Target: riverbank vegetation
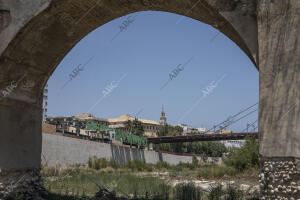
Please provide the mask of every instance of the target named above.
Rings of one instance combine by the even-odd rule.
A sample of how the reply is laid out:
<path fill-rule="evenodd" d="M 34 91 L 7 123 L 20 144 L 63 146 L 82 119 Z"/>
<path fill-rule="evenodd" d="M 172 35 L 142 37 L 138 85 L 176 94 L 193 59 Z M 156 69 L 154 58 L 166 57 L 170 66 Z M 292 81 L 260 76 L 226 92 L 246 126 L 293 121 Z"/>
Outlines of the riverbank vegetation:
<path fill-rule="evenodd" d="M 171 165 L 165 162 L 159 162 L 155 164 L 147 164 L 141 161 L 136 160 L 128 162 L 124 164 L 119 164 L 112 160 L 94 158 L 90 158 L 87 166 L 75 166 L 68 168 L 62 168 L 58 167 L 54 168 L 43 167 L 42 174 L 45 184 L 46 189 L 50 192 L 51 199 L 87 199 L 93 197 L 100 187 L 104 187 L 108 190 L 115 193 L 118 198 L 128 199 L 171 200 L 183 200 L 187 199 L 191 200 L 202 199 L 213 200 L 221 198 L 226 199 L 245 199 L 250 198 L 255 199 L 257 194 L 250 194 L 241 190 L 233 184 L 227 185 L 221 184 L 225 182 L 238 182 L 243 180 L 257 184 L 257 177 L 259 165 L 258 154 L 258 145 L 256 140 L 252 138 L 247 138 L 245 145 L 239 149 L 229 150 L 225 163 L 220 165 L 203 163 L 194 156 L 192 163 L 180 163 L 177 165 Z M 195 184 L 204 180 L 210 180 L 214 182 L 209 188 L 204 189 Z"/>

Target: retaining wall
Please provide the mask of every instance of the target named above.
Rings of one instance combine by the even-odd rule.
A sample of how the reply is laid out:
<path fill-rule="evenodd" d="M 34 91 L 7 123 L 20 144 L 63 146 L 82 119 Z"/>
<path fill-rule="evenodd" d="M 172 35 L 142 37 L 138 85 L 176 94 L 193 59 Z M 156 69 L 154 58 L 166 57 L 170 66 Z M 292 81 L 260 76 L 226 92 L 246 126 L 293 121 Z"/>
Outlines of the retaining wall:
<path fill-rule="evenodd" d="M 81 164 L 85 165 L 88 163 L 88 159 L 94 156 L 98 158 L 104 158 L 109 159 L 113 158 L 117 163 L 121 164 L 127 162 L 131 160 L 141 160 L 147 163 L 155 164 L 159 161 L 163 161 L 173 165 L 179 164 L 180 162 L 185 163 L 192 163 L 192 156 L 184 156 L 171 154 L 152 151 L 144 150 L 111 144 L 104 143 L 87 140 L 80 139 L 72 137 L 68 137 L 57 134 L 53 134 L 43 133 L 42 144 L 42 164 L 53 167 L 57 165 L 63 166 L 63 167 L 75 164 Z M 212 162 L 221 163 L 223 159 L 219 158 L 208 158 L 208 162 Z M 202 160 L 199 156 L 197 160 Z"/>

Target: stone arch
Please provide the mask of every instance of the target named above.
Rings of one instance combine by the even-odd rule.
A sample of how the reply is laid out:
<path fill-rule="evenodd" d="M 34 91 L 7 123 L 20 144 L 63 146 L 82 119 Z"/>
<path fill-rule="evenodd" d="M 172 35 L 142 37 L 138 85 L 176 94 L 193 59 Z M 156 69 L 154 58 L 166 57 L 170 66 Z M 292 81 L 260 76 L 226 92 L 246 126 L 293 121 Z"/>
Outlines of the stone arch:
<path fill-rule="evenodd" d="M 22 84 L 28 87 L 17 87 L 10 98 L 23 101 L 25 99 L 32 103 L 38 103 L 44 86 L 52 73 L 60 62 L 75 44 L 89 33 L 98 27 L 112 20 L 130 13 L 147 10 L 153 10 L 170 12 L 180 14 L 200 21 L 211 25 L 225 34 L 241 48 L 248 56 L 257 67 L 257 32 L 255 12 L 250 14 L 245 12 L 241 3 L 225 3 L 229 1 L 198 0 L 200 1 L 188 0 L 183 1 L 161 0 L 150 1 L 146 0 L 120 0 L 112 2 L 107 0 L 88 1 L 78 0 L 54 0 L 50 1 L 40 0 L 35 0 L 40 7 L 30 10 L 33 15 L 23 15 L 24 19 L 27 17 L 27 23 L 20 25 L 13 24 L 14 20 L 12 20 L 12 24 L 1 32 L 9 32 L 13 26 L 16 33 L 14 38 L 4 38 L 5 40 L 0 47 L 0 64 L 3 71 L 3 77 L 0 77 L 0 86 L 4 87 L 9 84 L 12 80 L 19 81 L 22 77 Z M 19 9 L 11 5 L 11 14 L 14 19 L 14 13 Z M 38 9 L 40 14 L 33 13 Z M 9 40 L 6 46 L 3 44 Z M 254 6 L 249 3 L 249 7 Z"/>
<path fill-rule="evenodd" d="M 255 5 L 249 4 L 250 11 L 246 10 L 240 2 L 232 3 L 222 0 L 186 0 L 182 1 L 166 0 L 117 0 L 113 1 L 107 0 L 26 0 L 21 3 L 16 1 L 0 0 L 0 90 L 0 124 L 1 128 L 0 141 L 0 179 L 2 171 L 12 172 L 20 171 L 16 178 L 22 176 L 25 170 L 29 170 L 32 176 L 38 176 L 41 160 L 42 132 L 41 128 L 42 120 L 42 100 L 44 87 L 48 79 L 64 57 L 79 41 L 92 31 L 102 25 L 119 17 L 136 12 L 149 10 L 171 12 L 192 18 L 210 25 L 222 32 L 238 45 L 258 68 L 257 55 L 257 26 L 255 10 Z M 11 184 L 4 178 L 4 185 Z M 9 92 L 1 94 L 9 87 Z M 17 182 L 16 180 L 9 178 L 10 181 Z"/>
<path fill-rule="evenodd" d="M 269 184 L 274 188 L 278 189 L 280 184 L 289 187 L 300 187 L 300 136 L 299 132 L 300 124 L 300 108 L 299 104 L 300 94 L 300 72 L 299 67 L 300 57 L 300 36 L 299 15 L 300 5 L 298 0 L 279 1 L 261 0 L 143 0 L 26 0 L 19 1 L 0 0 L 0 90 L 7 89 L 5 98 L 0 98 L 0 182 L 7 186 L 16 180 L 3 178 L 1 171 L 36 169 L 40 168 L 41 150 L 41 100 L 43 88 L 48 78 L 65 55 L 80 39 L 99 26 L 118 17 L 131 13 L 146 10 L 155 10 L 175 13 L 195 19 L 213 26 L 225 34 L 244 51 L 260 71 L 260 102 L 259 119 L 260 151 L 262 166 L 262 198 L 282 198 L 299 197 L 300 190 L 292 191 L 270 190 Z M 275 173 L 284 174 L 275 178 L 269 175 Z M 288 168 L 290 170 L 288 174 L 284 171 Z M 72 25 L 74 19 L 76 26 Z"/>
<path fill-rule="evenodd" d="M 14 155 L 11 163 L 0 159 L 0 169 L 19 169 L 35 167 L 39 167 L 40 163 L 41 139 L 41 109 L 43 89 L 47 81 L 59 63 L 70 50 L 75 45 L 85 36 L 98 27 L 112 20 L 130 13 L 148 10 L 164 11 L 175 13 L 189 17 L 211 25 L 225 34 L 241 48 L 257 67 L 257 28 L 255 4 L 247 3 L 245 10 L 245 5 L 238 1 L 234 3 L 228 1 L 204 0 L 186 0 L 182 1 L 166 0 L 117 0 L 112 2 L 108 0 L 37 0 L 20 3 L 13 1 L 0 0 L 0 16 L 2 20 L 0 28 L 0 87 L 2 90 L 11 89 L 0 97 L 0 107 L 3 132 L 0 136 L 0 147 L 1 157 L 8 158 Z M 13 145 L 1 145 L 1 141 L 5 142 L 8 138 L 12 140 L 17 137 L 21 137 L 23 141 L 19 141 L 17 151 Z"/>

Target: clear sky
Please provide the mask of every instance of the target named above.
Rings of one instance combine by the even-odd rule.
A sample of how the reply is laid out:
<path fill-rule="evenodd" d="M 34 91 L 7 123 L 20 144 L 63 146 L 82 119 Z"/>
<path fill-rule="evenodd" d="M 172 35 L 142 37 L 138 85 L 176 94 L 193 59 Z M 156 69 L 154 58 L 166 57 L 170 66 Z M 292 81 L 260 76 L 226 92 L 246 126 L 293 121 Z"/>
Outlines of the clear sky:
<path fill-rule="evenodd" d="M 170 13 L 151 11 L 133 13 L 114 20 L 96 29 L 80 41 L 64 58 L 48 81 L 49 94 L 48 99 L 48 116 L 71 116 L 76 114 L 89 112 L 98 117 L 107 118 L 114 118 L 127 113 L 139 117 L 159 121 L 160 114 L 163 104 L 168 123 L 172 124 L 185 123 L 194 127 L 204 127 L 208 128 L 245 108 L 258 102 L 259 88 L 259 73 L 245 53 L 232 41 L 213 27 L 193 19 Z M 247 122 L 254 122 L 259 115 L 255 111 L 253 114 L 228 128 L 238 132 L 245 128 Z M 129 21 L 126 27 L 120 28 L 124 21 Z M 69 82 L 71 73 L 73 79 Z"/>

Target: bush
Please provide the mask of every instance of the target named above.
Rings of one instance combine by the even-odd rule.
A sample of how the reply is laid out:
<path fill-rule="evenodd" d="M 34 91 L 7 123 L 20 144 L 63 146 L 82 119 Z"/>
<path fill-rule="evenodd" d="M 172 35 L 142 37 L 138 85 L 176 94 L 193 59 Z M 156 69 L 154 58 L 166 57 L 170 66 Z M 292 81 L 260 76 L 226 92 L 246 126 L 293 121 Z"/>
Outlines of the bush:
<path fill-rule="evenodd" d="M 189 182 L 191 183 L 181 183 L 177 185 L 176 186 L 174 192 L 175 190 L 175 199 L 180 200 L 198 200 L 202 198 L 203 193 L 198 186 L 197 188 L 193 182 Z"/>
<path fill-rule="evenodd" d="M 124 168 L 127 168 L 131 170 L 132 171 L 152 171 L 152 167 L 144 162 L 139 160 L 135 160 L 127 162 L 124 166 Z"/>
<path fill-rule="evenodd" d="M 203 167 L 198 169 L 198 175 L 197 173 L 198 178 L 220 178 L 226 176 L 224 175 L 231 176 L 235 176 L 238 172 L 237 170 L 232 167 L 231 167 L 224 165 L 206 165 L 208 166 L 203 166 Z"/>
<path fill-rule="evenodd" d="M 105 168 L 109 166 L 109 162 L 104 158 L 99 158 L 99 159 L 95 157 L 93 158 L 89 158 L 88 164 L 89 168 L 95 169 L 97 170 Z"/>
<path fill-rule="evenodd" d="M 159 170 L 164 169 L 170 169 L 173 167 L 171 165 L 166 162 L 162 161 L 158 161 L 155 166 L 155 168 Z"/>
<path fill-rule="evenodd" d="M 118 163 L 113 159 L 111 158 L 109 162 L 109 166 L 115 169 L 119 168 L 120 167 Z"/>
<path fill-rule="evenodd" d="M 244 196 L 243 192 L 238 188 L 235 186 L 231 185 L 227 185 L 226 189 L 225 190 L 221 184 L 216 184 L 218 185 L 211 185 L 210 189 L 209 190 L 208 196 L 208 200 L 217 200 L 221 199 L 228 200 L 240 200 L 245 199 Z"/>
<path fill-rule="evenodd" d="M 204 155 L 208 157 L 222 157 L 223 153 L 229 152 L 228 151 L 224 144 L 217 142 L 186 142 L 184 143 L 162 144 L 159 144 L 159 149 L 166 151 L 184 153 L 188 153 L 199 154 Z"/>
<path fill-rule="evenodd" d="M 229 154 L 225 162 L 226 165 L 231 166 L 240 171 L 243 171 L 250 168 L 258 168 L 259 166 L 259 147 L 258 143 L 256 139 L 252 137 L 248 137 L 247 139 L 246 137 L 245 145 L 241 148 L 239 149 L 235 149 L 231 152 Z"/>
<path fill-rule="evenodd" d="M 192 159 L 193 166 L 194 165 L 198 165 L 199 163 L 199 161 L 195 154 L 193 154 Z"/>
<path fill-rule="evenodd" d="M 231 200 L 236 200 L 243 199 L 243 193 L 240 189 L 235 186 L 231 185 L 228 185 L 226 190 L 227 196 L 228 198 L 226 199 Z"/>
<path fill-rule="evenodd" d="M 209 190 L 208 199 L 209 200 L 219 200 L 224 193 L 222 185 L 218 184 L 216 185 L 211 185 Z"/>

